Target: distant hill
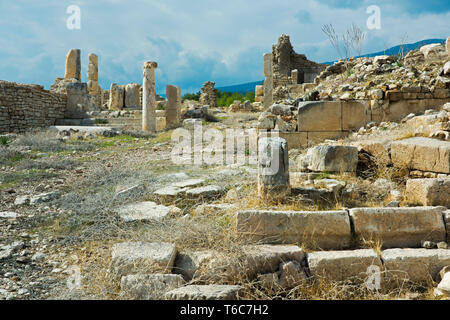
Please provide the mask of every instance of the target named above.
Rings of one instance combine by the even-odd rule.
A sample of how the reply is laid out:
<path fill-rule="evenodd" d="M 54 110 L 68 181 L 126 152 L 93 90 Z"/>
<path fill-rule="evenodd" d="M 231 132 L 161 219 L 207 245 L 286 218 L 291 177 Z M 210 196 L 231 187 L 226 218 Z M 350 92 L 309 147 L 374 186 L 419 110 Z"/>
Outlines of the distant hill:
<path fill-rule="evenodd" d="M 228 92 L 235 93 L 235 92 L 239 93 L 244 94 L 248 92 L 252 92 L 255 90 L 255 86 L 263 84 L 264 80 L 260 81 L 234 85 L 230 86 L 219 87 L 215 88 L 223 92 Z"/>
<path fill-rule="evenodd" d="M 404 54 L 412 50 L 414 50 L 418 49 L 423 46 L 428 44 L 437 43 L 445 44 L 446 39 L 427 39 L 415 43 L 409 44 L 404 44 L 403 47 Z M 374 53 L 367 54 L 360 56 L 363 57 L 373 57 L 381 55 L 390 55 L 388 56 L 400 54 L 399 53 L 401 52 L 402 45 L 398 45 L 385 50 Z M 324 64 L 333 64 L 337 61 L 333 61 L 331 62 L 324 62 Z"/>
<path fill-rule="evenodd" d="M 232 93 L 237 92 L 243 94 L 247 92 L 252 92 L 255 90 L 255 86 L 263 83 L 263 80 L 259 81 L 229 86 L 221 87 L 216 88 L 224 92 L 230 92 Z M 415 43 L 403 45 L 403 50 L 405 54 L 411 50 L 415 50 L 425 45 L 435 43 L 440 43 L 445 44 L 446 39 L 427 39 Z M 401 50 L 402 45 L 398 45 L 385 50 L 374 53 L 366 54 L 360 57 L 373 57 L 381 55 L 394 55 L 398 54 Z M 323 62 L 323 64 L 332 64 L 336 62 L 335 60 L 330 62 Z"/>

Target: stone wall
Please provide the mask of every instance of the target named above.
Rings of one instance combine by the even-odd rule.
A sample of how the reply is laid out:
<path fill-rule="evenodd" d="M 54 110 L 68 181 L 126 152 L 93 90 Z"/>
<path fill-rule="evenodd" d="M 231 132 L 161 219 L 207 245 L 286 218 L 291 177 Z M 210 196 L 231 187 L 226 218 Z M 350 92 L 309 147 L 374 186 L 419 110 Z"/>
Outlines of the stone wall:
<path fill-rule="evenodd" d="M 66 95 L 59 93 L 55 93 L 45 90 L 41 85 L 31 85 L 19 84 L 12 82 L 0 81 L 0 133 L 14 132 L 21 133 L 35 127 L 47 127 L 55 124 L 56 120 L 64 118 L 67 100 Z"/>
<path fill-rule="evenodd" d="M 274 100 L 284 97 L 287 93 L 285 87 L 296 86 L 305 83 L 312 83 L 317 75 L 319 75 L 327 66 L 308 60 L 304 54 L 299 54 L 295 52 L 288 36 L 283 34 L 279 38 L 277 44 L 273 45 L 272 54 L 264 54 L 264 73 L 266 78 L 264 83 L 265 107 L 268 108 Z"/>
<path fill-rule="evenodd" d="M 324 101 L 304 102 L 299 103 L 297 118 L 297 128 L 296 132 L 278 132 L 279 136 L 286 140 L 291 148 L 297 148 L 314 145 L 326 139 L 338 139 L 347 136 L 349 132 L 356 131 L 371 121 L 378 123 L 382 121 L 399 121 L 411 113 L 422 113 L 429 109 L 437 109 L 450 100 L 448 99 L 414 99 L 395 101 L 384 100 L 379 107 L 374 108 L 373 100 Z"/>

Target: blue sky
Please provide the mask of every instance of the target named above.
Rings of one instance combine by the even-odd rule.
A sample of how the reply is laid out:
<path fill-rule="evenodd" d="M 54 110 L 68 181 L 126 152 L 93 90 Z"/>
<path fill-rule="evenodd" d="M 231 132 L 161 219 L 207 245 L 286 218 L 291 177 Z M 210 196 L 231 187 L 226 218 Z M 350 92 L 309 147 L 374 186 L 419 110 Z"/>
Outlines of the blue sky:
<path fill-rule="evenodd" d="M 210 80 L 215 81 L 217 87 L 263 80 L 263 54 L 269 51 L 281 33 L 289 34 L 296 51 L 307 55 L 309 59 L 320 62 L 339 58 L 321 29 L 324 24 L 332 23 L 340 34 L 353 22 L 367 31 L 367 38 L 363 46 L 363 53 L 375 52 L 399 44 L 406 34 L 408 43 L 430 38 L 447 38 L 450 34 L 450 4 L 449 0 L 407 1 L 373 0 L 369 1 L 337 0 L 318 1 L 312 0 L 188 0 L 1 0 L 0 5 L 0 79 L 25 83 L 38 83 L 48 88 L 55 78 L 64 76 L 64 57 L 70 48 L 79 48 L 82 52 L 82 81 L 87 80 L 88 53 L 96 53 L 99 57 L 99 79 L 101 87 L 109 89 L 111 82 L 122 84 L 142 81 L 142 66 L 144 61 L 153 60 L 159 62 L 156 77 L 157 92 L 164 93 L 166 83 L 180 86 L 183 92 L 191 92 L 200 88 L 203 82 Z M 69 30 L 66 26 L 67 15 L 66 10 L 69 5 L 78 5 L 81 10 L 81 30 Z M 371 5 L 378 5 L 381 10 L 381 30 L 368 30 L 365 23 L 369 16 L 365 9 Z"/>

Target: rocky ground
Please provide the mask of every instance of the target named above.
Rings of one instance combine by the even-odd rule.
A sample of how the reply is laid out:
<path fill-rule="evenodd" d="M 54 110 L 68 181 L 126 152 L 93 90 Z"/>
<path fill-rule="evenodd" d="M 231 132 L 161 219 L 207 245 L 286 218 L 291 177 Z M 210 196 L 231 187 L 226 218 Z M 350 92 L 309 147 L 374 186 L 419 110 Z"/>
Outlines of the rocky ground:
<path fill-rule="evenodd" d="M 0 299 L 234 299 L 447 299 L 450 291 L 450 256 L 448 247 L 450 219 L 449 140 L 450 106 L 446 103 L 438 110 L 428 110 L 423 114 L 411 114 L 397 122 L 370 123 L 340 140 L 327 140 L 308 149 L 289 149 L 290 194 L 275 201 L 259 197 L 257 187 L 257 165 L 175 164 L 171 158 L 173 129 L 149 135 L 138 131 L 105 129 L 98 132 L 39 130 L 21 135 L 0 135 Z M 351 59 L 328 67 L 302 97 L 288 97 L 272 107 L 271 112 L 282 115 L 275 128 L 284 131 L 296 131 L 295 106 L 299 100 L 383 99 L 387 90 L 415 87 L 429 87 L 429 97 L 439 95 L 439 88 L 448 86 L 448 64 L 440 46 L 430 46 L 426 50 L 414 51 L 403 58 L 386 57 Z M 208 109 L 195 102 L 185 101 L 182 115 L 191 119 L 184 121 L 184 128 L 191 130 L 195 122 L 201 122 L 204 130 L 214 129 L 225 134 L 227 129 L 265 128 L 265 120 L 273 130 L 274 122 L 261 109 L 261 104 L 235 103 L 228 109 Z M 394 288 L 387 284 L 382 291 L 371 291 L 359 281 L 349 281 L 348 276 L 365 273 L 365 267 L 374 265 L 391 272 L 400 270 L 410 278 Z M 367 211 L 351 208 L 373 208 L 380 218 L 375 229 L 386 238 L 384 244 L 361 236 L 361 225 Z M 305 222 L 292 226 L 294 219 L 311 219 L 332 233 L 320 235 L 310 233 L 311 239 L 288 238 L 292 228 L 302 229 Z M 268 239 L 258 239 L 242 221 L 249 217 L 257 229 L 261 223 Z M 404 222 L 409 223 L 402 234 L 391 236 L 391 224 L 401 229 Z M 269 238 L 274 234 L 285 240 L 283 245 Z M 343 241 L 350 250 L 339 250 Z M 327 276 L 321 280 L 318 271 L 323 271 Z M 294 217 L 292 210 L 302 213 Z M 280 217 L 293 216 L 292 221 Z M 275 112 L 274 107 L 286 108 Z"/>
<path fill-rule="evenodd" d="M 272 247 L 250 247 L 259 241 L 241 237 L 236 231 L 235 213 L 243 209 L 288 210 L 336 210 L 352 207 L 403 206 L 406 175 L 390 165 L 376 166 L 367 158 L 360 158 L 357 174 L 304 172 L 302 165 L 307 150 L 290 150 L 291 184 L 298 191 L 276 203 L 258 199 L 256 190 L 257 170 L 255 166 L 220 165 L 176 165 L 171 162 L 170 153 L 174 144 L 171 140 L 172 131 L 151 135 L 124 131 L 99 135 L 70 132 L 38 131 L 24 135 L 9 135 L 2 137 L 0 149 L 0 208 L 0 299 L 101 299 L 192 298 L 192 291 L 181 288 L 164 295 L 168 288 L 177 288 L 187 283 L 193 285 L 223 285 L 202 288 L 204 295 L 216 298 L 234 298 L 239 290 L 239 298 L 260 299 L 285 298 L 323 299 L 435 298 L 432 293 L 436 283 L 418 290 L 398 289 L 382 293 L 368 291 L 364 287 L 338 282 L 305 283 L 305 275 L 299 273 L 298 257 L 314 248 L 291 246 L 278 247 L 275 254 Z M 388 136 L 390 140 L 401 139 L 407 134 L 420 135 L 416 130 L 426 131 L 420 117 L 411 117 L 403 122 L 368 126 L 347 139 L 333 143 L 348 145 L 368 139 L 375 140 Z M 229 114 L 216 112 L 219 122 L 203 122 L 204 127 L 222 130 L 232 127 L 251 127 L 257 124 L 258 113 Z M 141 257 L 139 252 L 161 252 L 165 253 L 152 260 L 152 275 L 131 272 L 136 266 L 129 262 L 130 257 Z M 426 126 L 440 124 L 439 112 L 429 111 L 426 116 Z M 263 267 L 255 261 L 268 257 L 271 262 Z M 173 269 L 168 276 L 167 266 L 172 264 Z M 158 244 L 143 250 L 148 243 Z"/>

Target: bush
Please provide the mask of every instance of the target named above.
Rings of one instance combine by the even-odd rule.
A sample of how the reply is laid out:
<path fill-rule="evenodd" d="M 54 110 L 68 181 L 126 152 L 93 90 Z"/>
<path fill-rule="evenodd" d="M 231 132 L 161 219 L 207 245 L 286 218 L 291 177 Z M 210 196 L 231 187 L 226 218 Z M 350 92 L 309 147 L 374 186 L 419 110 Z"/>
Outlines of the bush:
<path fill-rule="evenodd" d="M 59 139 L 55 131 L 47 130 L 42 131 L 36 130 L 38 131 L 32 131 L 23 135 L 17 137 L 17 139 L 10 145 L 19 146 L 25 146 L 30 148 L 35 151 L 46 152 L 75 151 L 88 151 L 94 149 L 95 145 L 92 143 L 77 141 L 65 143 Z"/>
<path fill-rule="evenodd" d="M 9 142 L 8 138 L 5 136 L 0 136 L 0 145 L 4 145 L 4 146 L 8 144 Z"/>
<path fill-rule="evenodd" d="M 5 146 L 0 146 L 0 164 L 8 164 L 8 165 L 19 161 L 22 160 L 24 155 L 19 151 Z"/>
<path fill-rule="evenodd" d="M 197 93 L 188 93 L 183 96 L 182 99 L 187 100 L 192 100 L 199 101 L 201 93 L 199 90 Z"/>
<path fill-rule="evenodd" d="M 236 93 L 225 92 L 221 92 L 219 89 L 217 92 L 217 106 L 223 107 L 227 107 L 233 103 L 237 100 L 241 101 L 242 103 L 248 99 L 251 103 L 255 101 L 255 96 L 254 92 L 247 92 L 244 96 L 240 93 L 234 92 Z"/>

